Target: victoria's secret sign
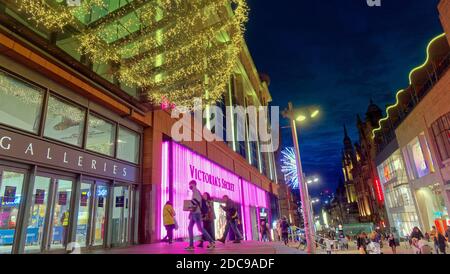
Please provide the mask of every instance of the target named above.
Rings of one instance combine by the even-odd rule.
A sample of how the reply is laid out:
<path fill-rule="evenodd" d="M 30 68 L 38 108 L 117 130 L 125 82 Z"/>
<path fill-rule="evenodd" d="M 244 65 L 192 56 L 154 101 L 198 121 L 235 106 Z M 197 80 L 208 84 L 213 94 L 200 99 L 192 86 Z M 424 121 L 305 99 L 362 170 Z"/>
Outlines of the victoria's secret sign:
<path fill-rule="evenodd" d="M 39 164 L 49 165 L 61 168 L 88 174 L 111 178 L 117 180 L 123 180 L 133 182 L 137 180 L 138 172 L 138 168 L 134 166 L 125 164 L 102 157 L 62 146 L 2 129 L 0 129 L 0 155 L 26 160 Z"/>

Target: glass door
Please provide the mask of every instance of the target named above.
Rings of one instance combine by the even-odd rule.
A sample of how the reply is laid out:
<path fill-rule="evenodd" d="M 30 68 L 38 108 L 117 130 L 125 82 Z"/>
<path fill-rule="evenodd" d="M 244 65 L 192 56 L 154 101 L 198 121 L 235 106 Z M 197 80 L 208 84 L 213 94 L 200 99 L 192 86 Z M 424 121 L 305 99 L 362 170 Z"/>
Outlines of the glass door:
<path fill-rule="evenodd" d="M 117 246 L 124 245 L 128 243 L 129 235 L 130 213 L 129 206 L 129 186 L 114 186 L 113 191 L 113 205 L 111 222 L 112 228 L 112 245 Z"/>
<path fill-rule="evenodd" d="M 107 214 L 108 210 L 107 199 L 108 201 L 108 185 L 101 183 L 96 182 L 95 189 L 95 196 L 93 205 L 94 205 L 92 230 L 90 240 L 92 246 L 103 246 L 105 242 L 106 221 L 108 216 Z"/>
<path fill-rule="evenodd" d="M 48 246 L 49 250 L 61 249 L 65 249 L 67 245 L 67 240 L 70 222 L 70 217 L 72 213 L 71 209 L 72 193 L 73 181 L 69 180 L 57 179 L 56 182 L 55 192 L 53 202 L 53 211 L 51 214 L 52 218 L 51 223 L 50 234 Z"/>
<path fill-rule="evenodd" d="M 51 185 L 52 179 L 48 177 L 36 176 L 35 179 L 34 186 L 31 199 L 30 210 L 29 216 L 27 221 L 26 238 L 24 251 L 27 253 L 41 252 L 45 232 L 44 228 L 47 221 L 48 201 L 50 194 Z"/>
<path fill-rule="evenodd" d="M 88 238 L 89 224 L 91 208 L 92 190 L 93 184 L 88 182 L 81 183 L 79 200 L 79 204 L 77 220 L 76 227 L 76 242 L 82 247 L 86 247 L 87 242 Z"/>
<path fill-rule="evenodd" d="M 19 209 L 22 202 L 22 192 L 24 181 L 26 177 L 25 172 L 13 171 L 0 168 L 0 254 L 11 253 L 13 245 L 15 241 L 16 234 L 17 218 L 19 213 Z"/>

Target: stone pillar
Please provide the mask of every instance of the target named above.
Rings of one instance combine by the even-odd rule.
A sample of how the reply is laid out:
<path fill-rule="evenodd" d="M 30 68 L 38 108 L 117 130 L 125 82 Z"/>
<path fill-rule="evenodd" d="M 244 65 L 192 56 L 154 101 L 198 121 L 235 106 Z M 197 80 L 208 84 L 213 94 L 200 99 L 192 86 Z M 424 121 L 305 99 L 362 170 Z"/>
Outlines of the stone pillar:
<path fill-rule="evenodd" d="M 140 220 L 139 225 L 139 244 L 146 244 L 151 243 L 151 216 L 153 215 L 151 203 L 152 185 L 152 166 L 153 158 L 152 160 L 153 152 L 153 128 L 149 127 L 144 130 L 143 145 L 143 180 L 140 191 L 140 205 L 139 216 Z"/>

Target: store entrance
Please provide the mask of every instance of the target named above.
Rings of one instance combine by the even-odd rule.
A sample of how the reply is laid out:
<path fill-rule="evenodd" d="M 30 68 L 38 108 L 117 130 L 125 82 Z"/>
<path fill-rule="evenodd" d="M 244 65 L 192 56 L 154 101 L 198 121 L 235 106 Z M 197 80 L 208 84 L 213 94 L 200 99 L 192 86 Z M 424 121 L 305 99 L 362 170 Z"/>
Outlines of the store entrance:
<path fill-rule="evenodd" d="M 13 245 L 16 240 L 16 233 L 17 221 L 22 202 L 24 182 L 27 176 L 27 172 L 18 169 L 0 168 L 0 254 L 8 254 L 12 252 Z"/>
<path fill-rule="evenodd" d="M 27 225 L 27 235 L 24 250 L 27 253 L 32 253 L 41 252 L 44 250 L 54 250 L 65 249 L 68 238 L 69 221 L 71 209 L 71 202 L 73 190 L 74 178 L 56 176 L 43 174 L 39 174 L 35 178 L 32 195 L 29 206 L 29 214 L 25 222 Z"/>
<path fill-rule="evenodd" d="M 115 185 L 113 188 L 113 203 L 111 223 L 112 229 L 112 247 L 121 246 L 125 245 L 129 243 L 131 226 L 130 206 L 133 203 L 130 203 L 130 198 L 133 196 L 129 194 L 132 191 L 128 185 Z"/>
<path fill-rule="evenodd" d="M 106 244 L 106 237 L 108 214 L 109 182 L 95 179 L 84 179 L 80 187 L 78 206 L 78 211 L 76 227 L 76 234 L 75 238 L 80 247 L 104 247 Z"/>

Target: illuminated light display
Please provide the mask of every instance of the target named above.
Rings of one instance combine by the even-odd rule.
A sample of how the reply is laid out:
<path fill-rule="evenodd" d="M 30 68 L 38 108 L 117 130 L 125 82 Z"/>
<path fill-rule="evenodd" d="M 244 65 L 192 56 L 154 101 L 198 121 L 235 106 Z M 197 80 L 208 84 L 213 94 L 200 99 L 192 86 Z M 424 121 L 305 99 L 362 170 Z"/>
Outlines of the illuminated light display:
<path fill-rule="evenodd" d="M 375 191 L 376 189 L 377 198 L 379 202 L 383 202 L 384 201 L 384 197 L 380 182 L 378 178 L 377 177 L 374 181 Z"/>
<path fill-rule="evenodd" d="M 299 184 L 296 159 L 294 148 L 290 147 L 286 147 L 288 148 L 283 149 L 281 153 L 282 155 L 281 160 L 282 164 L 281 166 L 281 170 L 285 177 L 285 179 L 288 185 L 294 189 L 298 189 L 299 188 Z"/>
<path fill-rule="evenodd" d="M 197 187 L 202 193 L 208 192 L 215 201 L 220 202 L 223 196 L 227 195 L 235 202 L 240 205 L 242 226 L 244 229 L 244 235 L 248 240 L 252 240 L 252 235 L 251 208 L 269 208 L 269 203 L 267 194 L 264 190 L 249 182 L 242 179 L 233 173 L 223 168 L 183 146 L 174 142 L 164 142 L 162 146 L 162 160 L 161 193 L 158 203 L 158 221 L 160 229 L 158 231 L 158 239 L 162 239 L 165 234 L 165 230 L 162 224 L 162 208 L 167 201 L 171 200 L 174 208 L 179 229 L 174 232 L 174 238 L 184 238 L 188 237 L 189 212 L 183 212 L 183 204 L 185 200 L 190 200 L 192 195 L 188 187 L 188 183 L 192 180 L 197 180 Z M 199 236 L 199 232 L 194 228 L 194 234 Z M 220 212 L 215 212 L 217 217 Z"/>
<path fill-rule="evenodd" d="M 444 33 L 437 36 L 431 40 L 428 44 L 426 51 L 426 58 L 425 62 L 421 65 L 411 70 L 408 77 L 409 77 L 409 84 L 411 87 L 413 79 L 413 74 L 427 65 L 430 59 L 430 49 L 433 43 L 439 39 L 445 36 L 445 33 Z M 406 89 L 402 89 L 397 92 L 396 97 L 396 102 L 395 104 L 388 107 L 387 106 L 386 113 L 386 117 L 385 117 L 379 121 L 379 127 L 372 130 L 372 139 L 374 139 L 376 134 L 376 132 L 380 131 L 382 128 L 382 123 L 388 120 L 390 116 L 389 111 L 399 105 L 399 97 L 402 93 L 406 91 Z"/>
<path fill-rule="evenodd" d="M 245 0 L 212 0 L 190 1 L 178 0 L 150 1 L 138 0 L 115 7 L 112 3 L 101 0 L 83 0 L 80 6 L 68 6 L 48 0 L 39 1 L 23 0 L 16 0 L 20 10 L 28 14 L 35 23 L 54 31 L 64 31 L 70 25 L 79 33 L 74 37 L 79 43 L 78 52 L 96 64 L 115 64 L 111 72 L 121 83 L 131 87 L 138 87 L 149 101 L 157 105 L 167 99 L 175 104 L 193 109 L 193 97 L 202 98 L 205 107 L 221 99 L 240 54 L 243 42 L 244 26 L 248 19 L 248 7 Z M 97 19 L 99 13 L 105 14 Z"/>

